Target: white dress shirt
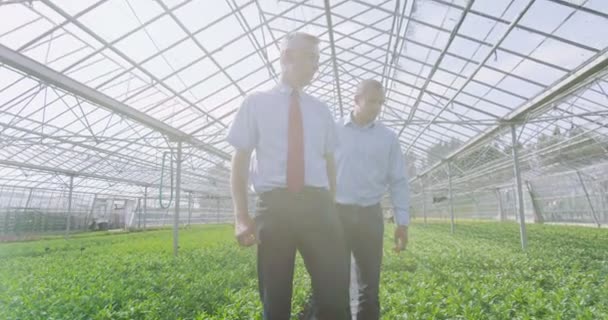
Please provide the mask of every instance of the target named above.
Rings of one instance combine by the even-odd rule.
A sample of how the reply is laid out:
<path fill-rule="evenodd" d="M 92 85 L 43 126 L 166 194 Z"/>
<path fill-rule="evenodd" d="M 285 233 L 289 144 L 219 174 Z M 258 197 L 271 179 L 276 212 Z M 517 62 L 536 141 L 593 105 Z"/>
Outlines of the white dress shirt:
<path fill-rule="evenodd" d="M 282 82 L 270 91 L 253 93 L 245 98 L 230 127 L 226 139 L 236 149 L 255 151 L 250 168 L 250 181 L 257 193 L 268 191 L 273 189 L 286 187 L 286 168 L 288 144 L 288 123 L 290 96 L 293 89 Z M 303 124 L 305 173 L 304 182 L 305 186 L 329 188 L 325 156 L 334 152 L 337 143 L 336 138 L 336 127 L 329 109 L 326 104 L 300 90 L 299 99 Z"/>

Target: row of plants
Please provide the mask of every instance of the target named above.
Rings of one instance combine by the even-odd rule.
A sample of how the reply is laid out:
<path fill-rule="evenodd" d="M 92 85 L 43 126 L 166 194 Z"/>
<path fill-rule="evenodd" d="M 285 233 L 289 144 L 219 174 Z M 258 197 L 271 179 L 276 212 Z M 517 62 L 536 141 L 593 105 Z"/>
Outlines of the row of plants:
<path fill-rule="evenodd" d="M 176 259 L 172 253 L 172 232 L 164 230 L 123 234 L 95 233 L 66 239 L 53 239 L 0 245 L 0 319 L 260 319 L 261 307 L 258 296 L 254 249 L 239 248 L 233 240 L 231 226 L 201 226 L 180 230 L 180 254 Z M 387 230 L 381 288 L 382 319 L 608 319 L 608 231 L 589 228 L 529 225 L 529 249 L 521 251 L 517 224 L 483 223 L 458 223 L 455 234 L 450 234 L 450 225 L 442 223 L 415 224 L 411 227 L 408 251 L 398 255 L 391 251 L 390 226 Z M 294 288 L 293 313 L 295 320 L 309 294 L 310 282 L 302 263 L 298 258 Z"/>

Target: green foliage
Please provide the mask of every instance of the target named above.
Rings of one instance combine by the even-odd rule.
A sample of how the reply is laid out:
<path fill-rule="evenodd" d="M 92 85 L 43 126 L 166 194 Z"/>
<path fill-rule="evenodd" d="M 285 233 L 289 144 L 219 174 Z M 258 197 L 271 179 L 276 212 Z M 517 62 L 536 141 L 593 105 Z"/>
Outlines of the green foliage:
<path fill-rule="evenodd" d="M 428 148 L 427 152 L 426 163 L 425 165 L 428 166 L 432 165 L 460 147 L 464 143 L 456 138 L 451 138 L 451 141 L 444 141 L 442 140 L 434 144 Z"/>
<path fill-rule="evenodd" d="M 456 167 L 466 170 L 485 165 L 495 162 L 497 160 L 501 160 L 505 158 L 505 153 L 501 152 L 499 147 L 493 144 L 489 144 L 481 148 L 479 148 L 469 153 L 464 156 L 459 157 L 454 160 L 454 163 Z"/>
<path fill-rule="evenodd" d="M 605 160 L 608 143 L 604 138 L 594 137 L 593 132 L 586 132 L 583 128 L 573 124 L 571 128 L 564 133 L 558 126 L 555 126 L 551 135 L 541 133 L 538 138 L 535 144 L 530 145 L 528 149 L 533 151 L 550 149 L 548 150 L 539 155 L 540 165 L 547 166 L 563 163 L 587 161 L 592 163 L 598 159 Z M 550 147 L 557 145 L 563 143 L 560 147 L 553 150 Z"/>
<path fill-rule="evenodd" d="M 394 256 L 387 249 L 381 287 L 384 319 L 608 319 L 608 230 L 581 228 L 529 225 L 529 248 L 525 253 L 520 248 L 517 224 L 479 223 L 457 224 L 455 234 L 450 236 L 448 224 L 433 224 L 413 227 L 411 249 L 404 255 Z"/>
<path fill-rule="evenodd" d="M 57 239 L 0 245 L 0 319 L 260 319 L 261 307 L 258 296 L 254 249 L 237 248 L 229 226 L 207 226 L 180 230 L 180 256 L 173 258 L 171 231 L 166 230 L 114 235 L 103 233 L 75 237 L 70 240 Z M 449 224 L 435 223 L 427 226 L 415 225 L 411 227 L 409 251 L 397 256 L 391 250 L 391 227 L 387 229 L 381 291 L 383 319 L 608 319 L 608 230 L 583 228 L 529 225 L 529 250 L 524 253 L 519 246 L 518 226 L 514 224 L 476 223 L 457 224 L 455 235 L 449 234 Z M 306 300 L 311 285 L 299 258 L 294 289 L 294 318 Z"/>

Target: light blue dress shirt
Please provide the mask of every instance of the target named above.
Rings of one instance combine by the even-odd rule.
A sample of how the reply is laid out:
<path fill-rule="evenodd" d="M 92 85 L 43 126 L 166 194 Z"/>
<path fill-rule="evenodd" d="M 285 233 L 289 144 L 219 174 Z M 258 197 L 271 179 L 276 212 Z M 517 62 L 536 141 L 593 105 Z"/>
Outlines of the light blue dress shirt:
<path fill-rule="evenodd" d="M 385 193 L 389 188 L 395 216 L 395 220 L 398 225 L 409 225 L 409 187 L 405 161 L 397 135 L 392 131 L 379 122 L 373 122 L 363 127 L 352 121 L 352 115 L 339 120 L 337 124 L 338 139 L 339 143 L 335 154 L 337 169 L 337 179 L 336 202 L 349 205 L 369 206 L 380 202 Z"/>
<path fill-rule="evenodd" d="M 293 89 L 285 84 L 280 84 L 268 91 L 253 93 L 245 98 L 230 127 L 226 139 L 235 149 L 250 150 L 254 151 L 250 167 L 250 181 L 257 193 L 268 191 L 273 189 L 286 187 L 286 171 L 288 143 L 288 123 L 290 96 Z M 329 189 L 325 156 L 334 152 L 337 143 L 336 138 L 336 129 L 334 121 L 327 105 L 312 96 L 300 91 L 299 99 L 302 116 L 304 136 L 305 185 Z"/>

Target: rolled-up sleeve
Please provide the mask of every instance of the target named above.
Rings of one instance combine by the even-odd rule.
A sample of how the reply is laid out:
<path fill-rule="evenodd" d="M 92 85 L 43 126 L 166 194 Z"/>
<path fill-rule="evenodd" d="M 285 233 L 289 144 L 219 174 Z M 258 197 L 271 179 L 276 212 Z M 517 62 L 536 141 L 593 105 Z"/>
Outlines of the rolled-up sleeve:
<path fill-rule="evenodd" d="M 395 135 L 391 147 L 390 158 L 389 181 L 389 185 L 392 203 L 394 208 L 395 220 L 398 225 L 408 225 L 410 220 L 409 213 L 409 181 L 405 161 L 398 138 Z"/>
<path fill-rule="evenodd" d="M 253 111 L 253 100 L 251 96 L 246 97 L 238 110 L 236 115 L 229 129 L 225 140 L 238 150 L 253 150 L 257 144 L 258 138 L 258 132 Z"/>
<path fill-rule="evenodd" d="M 338 145 L 337 125 L 330 113 L 328 110 L 327 115 L 327 121 L 325 141 L 325 155 L 334 153 Z"/>

